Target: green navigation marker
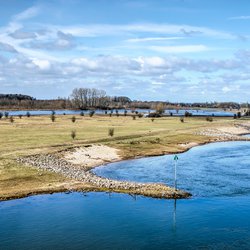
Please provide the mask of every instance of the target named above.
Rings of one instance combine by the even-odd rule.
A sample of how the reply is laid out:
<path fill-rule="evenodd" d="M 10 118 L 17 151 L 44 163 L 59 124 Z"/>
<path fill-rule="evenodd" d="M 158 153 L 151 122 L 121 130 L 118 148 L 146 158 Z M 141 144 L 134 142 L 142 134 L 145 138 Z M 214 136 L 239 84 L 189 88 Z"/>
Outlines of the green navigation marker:
<path fill-rule="evenodd" d="M 177 163 L 178 157 L 176 154 L 174 157 L 175 164 L 174 165 L 174 178 L 175 190 L 177 190 Z"/>

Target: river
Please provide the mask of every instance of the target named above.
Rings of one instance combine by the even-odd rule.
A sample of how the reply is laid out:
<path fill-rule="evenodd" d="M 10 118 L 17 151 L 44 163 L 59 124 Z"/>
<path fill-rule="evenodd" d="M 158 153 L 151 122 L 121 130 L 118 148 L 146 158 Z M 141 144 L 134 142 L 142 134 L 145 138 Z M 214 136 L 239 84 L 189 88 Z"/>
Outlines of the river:
<path fill-rule="evenodd" d="M 250 249 L 250 154 L 250 142 L 228 142 L 210 144 L 196 147 L 187 152 L 178 155 L 177 174 L 179 187 L 191 191 L 194 195 L 191 199 L 181 200 L 165 200 L 110 193 L 79 193 L 44 195 L 35 196 L 18 200 L 0 202 L 0 249 L 155 249 Z M 94 169 L 96 173 L 114 178 L 149 182 L 154 181 L 168 183 L 173 186 L 173 155 L 168 155 L 114 163 Z"/>
<path fill-rule="evenodd" d="M 202 116 L 229 117 L 233 117 L 234 114 L 232 112 L 228 112 L 220 110 L 215 110 L 211 109 L 207 110 L 192 110 L 194 109 L 187 110 L 181 109 L 183 110 L 166 109 L 164 114 L 170 115 L 171 112 L 173 116 L 184 116 L 186 111 L 190 113 L 195 116 Z M 44 115 L 51 115 L 52 111 L 52 110 L 19 110 L 15 111 L 11 110 L 1 110 L 2 113 L 8 112 L 9 116 L 15 116 L 22 115 L 24 116 L 29 112 L 31 116 Z M 58 115 L 78 115 L 82 112 L 86 115 L 87 115 L 91 112 L 88 110 L 81 111 L 79 110 L 53 110 L 57 116 Z M 104 111 L 106 110 L 96 109 L 95 112 L 97 114 L 105 114 L 106 111 L 109 115 L 112 112 L 115 116 L 117 111 L 120 115 L 124 114 L 125 109 L 120 109 L 116 110 L 116 109 Z M 156 110 L 148 109 L 135 109 L 134 112 L 136 112 L 146 114 L 150 112 L 154 112 Z M 131 113 L 131 110 L 127 110 L 128 113 Z"/>

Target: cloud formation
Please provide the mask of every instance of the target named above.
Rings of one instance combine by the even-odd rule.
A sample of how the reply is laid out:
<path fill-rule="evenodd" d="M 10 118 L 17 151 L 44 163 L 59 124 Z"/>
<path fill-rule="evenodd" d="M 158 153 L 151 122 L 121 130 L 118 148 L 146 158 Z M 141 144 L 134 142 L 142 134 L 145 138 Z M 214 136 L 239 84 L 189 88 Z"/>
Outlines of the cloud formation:
<path fill-rule="evenodd" d="M 243 32 L 241 35 L 221 28 L 217 29 L 202 25 L 193 25 L 165 22 L 152 22 L 129 20 L 125 22 L 92 22 L 68 22 L 62 23 L 53 21 L 60 17 L 60 13 L 47 20 L 47 16 L 39 19 L 40 15 L 44 14 L 43 6 L 33 6 L 9 18 L 9 23 L 0 26 L 0 92 L 21 92 L 44 98 L 56 97 L 60 95 L 68 96 L 74 87 L 95 87 L 105 89 L 111 94 L 130 96 L 133 99 L 144 99 L 182 101 L 206 101 L 223 100 L 233 98 L 235 93 L 243 100 L 248 99 L 245 89 L 250 79 L 250 52 L 248 48 L 248 34 Z M 239 16 L 230 18 L 246 20 L 249 16 Z"/>

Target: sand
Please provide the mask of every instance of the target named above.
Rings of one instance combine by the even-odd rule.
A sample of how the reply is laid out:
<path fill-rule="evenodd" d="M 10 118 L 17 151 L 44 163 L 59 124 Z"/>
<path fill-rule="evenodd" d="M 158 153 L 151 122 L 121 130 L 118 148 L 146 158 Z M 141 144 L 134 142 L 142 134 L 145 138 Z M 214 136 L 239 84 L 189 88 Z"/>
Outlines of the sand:
<path fill-rule="evenodd" d="M 95 166 L 102 165 L 102 164 L 117 161 L 122 159 L 119 155 L 119 150 L 118 150 L 114 148 L 103 145 L 89 145 L 91 146 L 77 148 L 73 151 L 70 151 L 64 154 L 64 159 L 73 164 L 79 165 L 90 168 Z"/>
<path fill-rule="evenodd" d="M 239 125 L 237 127 L 237 125 L 235 126 L 228 126 L 218 127 L 217 130 L 222 132 L 229 133 L 234 135 L 238 135 L 250 133 L 250 130 L 245 127 L 243 127 Z"/>

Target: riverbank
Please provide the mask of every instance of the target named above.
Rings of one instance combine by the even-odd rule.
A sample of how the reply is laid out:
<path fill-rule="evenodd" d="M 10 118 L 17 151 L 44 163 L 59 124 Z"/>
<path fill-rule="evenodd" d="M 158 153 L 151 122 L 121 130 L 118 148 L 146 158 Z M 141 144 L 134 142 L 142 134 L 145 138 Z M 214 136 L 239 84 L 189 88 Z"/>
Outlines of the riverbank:
<path fill-rule="evenodd" d="M 164 118 L 156 119 L 153 123 L 151 119 L 143 118 L 134 120 L 129 117 L 77 117 L 76 123 L 72 123 L 69 116 L 64 116 L 57 119 L 53 124 L 48 117 L 36 117 L 19 119 L 13 125 L 5 121 L 1 121 L 2 129 L 2 137 L 4 141 L 4 145 L 0 145 L 0 200 L 23 197 L 35 194 L 68 191 L 111 191 L 106 187 L 99 187 L 89 182 L 85 183 L 75 179 L 71 179 L 60 173 L 39 170 L 35 167 L 30 166 L 26 166 L 22 163 L 17 163 L 15 159 L 38 155 L 59 154 L 60 157 L 63 152 L 73 153 L 78 148 L 85 148 L 85 146 L 101 144 L 119 150 L 119 159 L 104 160 L 104 163 L 120 160 L 132 159 L 147 156 L 151 156 L 183 152 L 194 146 L 216 141 L 229 140 L 242 140 L 243 138 L 233 138 L 227 134 L 227 139 L 217 135 L 213 136 L 198 134 L 202 131 L 211 129 L 216 130 L 227 127 L 235 127 L 242 123 L 238 120 L 215 118 L 213 123 L 209 123 L 205 119 L 199 118 L 191 118 L 185 119 L 185 123 L 181 123 L 178 118 Z M 77 140 L 72 140 L 68 134 L 71 129 L 77 130 Z M 107 137 L 107 131 L 110 126 L 115 129 L 115 137 Z M 89 165 L 88 170 L 94 166 L 102 164 L 102 162 L 95 162 L 101 160 L 94 157 L 94 163 Z M 247 128 L 244 132 L 241 128 L 236 130 L 238 134 L 247 133 Z M 128 192 L 125 190 L 120 190 L 116 189 L 115 192 Z M 243 121 L 244 125 L 249 125 L 247 121 Z M 133 194 L 140 194 L 138 191 Z M 150 192 L 149 196 L 154 196 Z"/>

